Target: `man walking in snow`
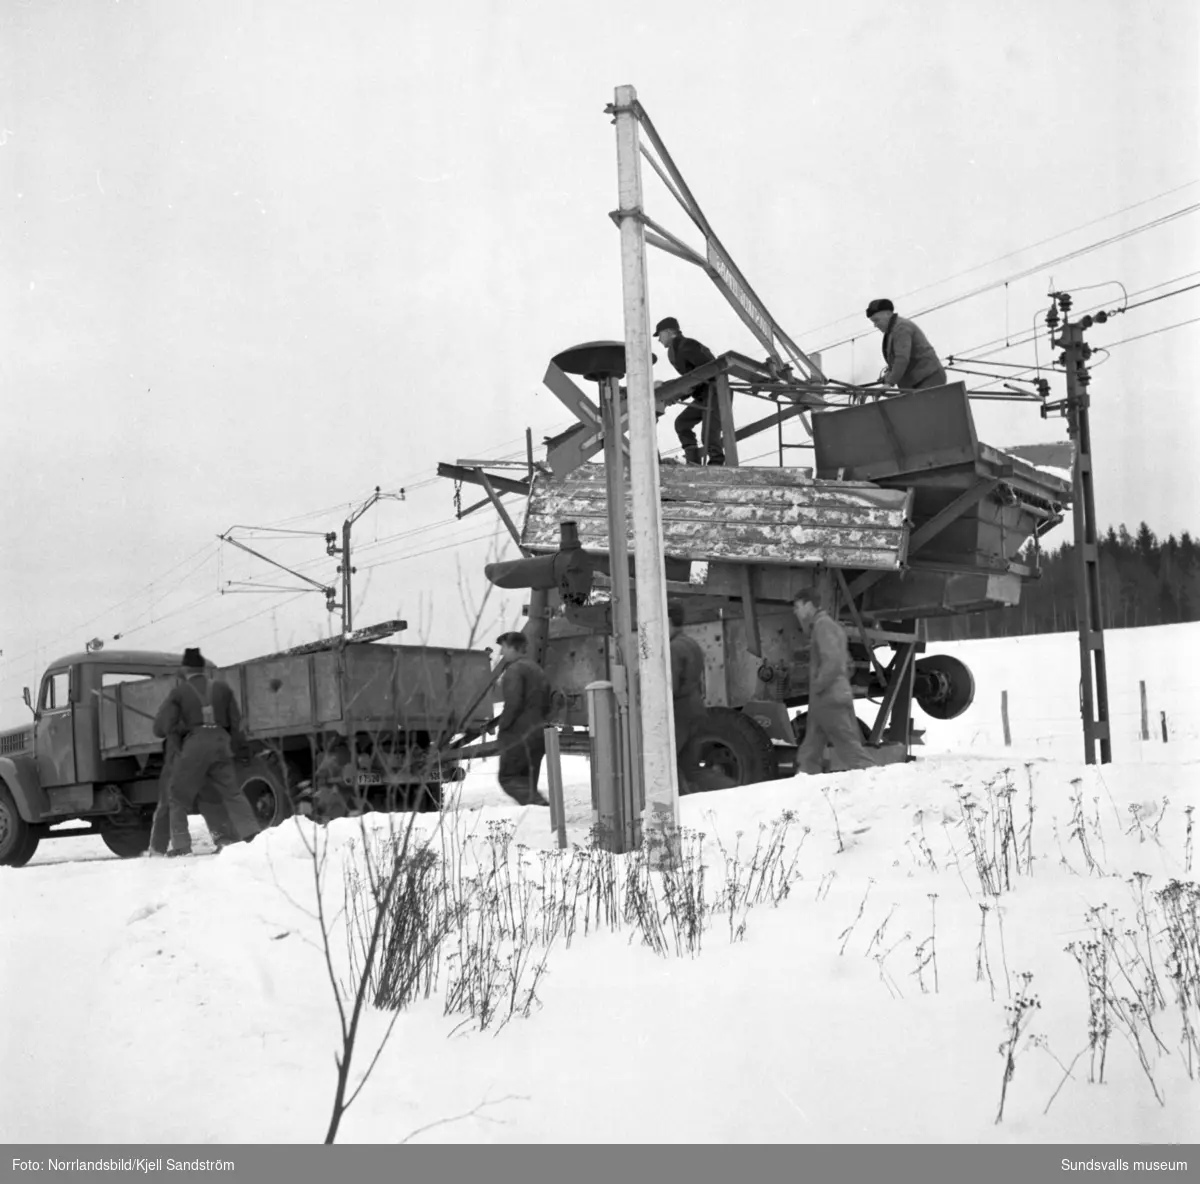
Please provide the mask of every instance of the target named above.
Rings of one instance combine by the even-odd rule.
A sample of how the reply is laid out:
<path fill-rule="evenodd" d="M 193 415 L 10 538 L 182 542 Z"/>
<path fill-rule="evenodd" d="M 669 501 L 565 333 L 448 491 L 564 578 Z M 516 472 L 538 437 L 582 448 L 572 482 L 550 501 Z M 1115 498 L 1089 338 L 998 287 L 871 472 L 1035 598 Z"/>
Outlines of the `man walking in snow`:
<path fill-rule="evenodd" d="M 501 747 L 498 778 L 501 788 L 519 805 L 549 806 L 548 802 L 537 789 L 545 747 L 543 729 L 551 713 L 549 681 L 540 666 L 527 655 L 527 638 L 520 632 L 507 632 L 497 639 L 505 669 L 501 679 L 504 708 L 497 721 L 497 739 Z"/>
<path fill-rule="evenodd" d="M 159 799 L 153 816 L 149 852 L 155 856 L 167 856 L 170 838 L 170 783 L 181 751 L 182 737 L 174 733 L 164 739 L 164 761 L 159 780 Z M 212 840 L 218 849 L 238 840 L 219 797 L 207 784 L 198 795 L 196 804 L 209 830 Z"/>
<path fill-rule="evenodd" d="M 699 769 L 696 740 L 707 719 L 705 663 L 703 652 L 696 640 L 683 632 L 684 615 L 683 606 L 676 601 L 668 604 L 669 644 L 672 678 L 673 713 L 680 793 L 692 792 Z"/>
<path fill-rule="evenodd" d="M 820 774 L 826 744 L 831 745 L 836 755 L 849 770 L 876 766 L 878 762 L 862 743 L 850 682 L 851 664 L 846 633 L 842 626 L 820 606 L 813 591 L 801 590 L 793 598 L 793 610 L 801 629 L 810 641 L 809 671 L 810 677 L 806 733 L 797 755 L 797 768 L 807 774 Z"/>
<path fill-rule="evenodd" d="M 892 388 L 904 391 L 947 385 L 949 380 L 936 352 L 920 328 L 913 322 L 896 314 L 891 299 L 871 300 L 867 307 L 866 315 L 883 335 L 882 352 L 888 369 L 883 381 L 886 393 L 892 393 Z"/>
<path fill-rule="evenodd" d="M 724 465 L 723 439 L 714 383 L 708 382 L 697 388 L 690 396 L 691 403 L 677 418 L 674 425 L 688 464 L 699 465 L 703 463 L 702 451 L 695 434 L 697 424 L 703 424 L 704 444 L 707 454 L 707 463 L 711 466 Z M 681 376 L 715 360 L 713 353 L 697 340 L 683 336 L 676 318 L 667 316 L 656 325 L 655 333 L 662 346 L 667 349 L 669 362 Z"/>
<path fill-rule="evenodd" d="M 181 748 L 171 776 L 168 794 L 171 841 L 168 857 L 191 854 L 191 842 L 187 817 L 201 792 L 210 786 L 218 795 L 238 840 L 250 842 L 260 829 L 253 811 L 237 785 L 233 765 L 233 737 L 240 736 L 240 714 L 230 686 L 224 682 L 210 677 L 199 649 L 187 649 L 183 657 L 180 682 L 173 688 L 157 714 L 153 732 L 164 739 L 173 734 L 181 736 Z"/>

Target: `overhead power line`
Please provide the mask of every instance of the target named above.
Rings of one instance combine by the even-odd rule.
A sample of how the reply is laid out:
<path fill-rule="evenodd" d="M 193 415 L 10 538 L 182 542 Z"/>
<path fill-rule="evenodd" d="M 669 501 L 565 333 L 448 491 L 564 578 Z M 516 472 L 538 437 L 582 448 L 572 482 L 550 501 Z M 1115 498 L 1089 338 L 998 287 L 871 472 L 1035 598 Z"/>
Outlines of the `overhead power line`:
<path fill-rule="evenodd" d="M 1008 284 L 1109 246 L 1133 236 L 1161 226 L 1200 210 L 1200 202 L 1191 205 L 1088 245 L 1044 261 L 1018 272 L 978 287 L 960 295 L 923 308 L 914 312 L 913 317 L 925 316 L 975 297 L 1001 288 Z M 852 343 L 864 334 L 855 334 L 850 337 L 818 347 L 824 352 Z"/>
<path fill-rule="evenodd" d="M 1199 178 L 1127 206 L 1049 237 L 1016 249 L 983 263 L 978 264 L 945 278 L 928 283 L 900 294 L 896 299 L 903 299 L 964 277 L 1011 258 L 1104 222 L 1120 215 L 1188 189 L 1200 183 Z M 839 324 L 861 314 L 846 314 L 846 315 L 804 332 L 799 336 L 807 336 Z"/>

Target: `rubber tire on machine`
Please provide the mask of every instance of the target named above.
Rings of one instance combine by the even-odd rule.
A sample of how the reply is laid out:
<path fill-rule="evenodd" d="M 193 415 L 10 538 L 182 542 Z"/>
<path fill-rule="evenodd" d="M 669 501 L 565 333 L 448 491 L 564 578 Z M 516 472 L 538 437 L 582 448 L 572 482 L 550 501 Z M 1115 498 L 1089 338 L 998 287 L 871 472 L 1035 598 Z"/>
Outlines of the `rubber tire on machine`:
<path fill-rule="evenodd" d="M 954 719 L 967 710 L 973 702 L 975 691 L 974 679 L 969 668 L 960 660 L 950 655 L 934 654 L 918 660 L 915 672 L 917 676 L 924 674 L 940 675 L 949 685 L 947 692 L 937 698 L 914 697 L 917 704 L 931 718 L 941 720 Z"/>
<path fill-rule="evenodd" d="M 123 859 L 138 858 L 149 849 L 151 834 L 151 824 L 141 826 L 115 826 L 105 827 L 101 832 L 100 837 L 108 849 L 114 854 Z"/>
<path fill-rule="evenodd" d="M 235 762 L 235 772 L 239 789 L 248 801 L 262 829 L 278 825 L 292 813 L 291 801 L 277 761 L 256 755 L 247 762 Z M 284 774 L 291 780 L 290 770 Z"/>
<path fill-rule="evenodd" d="M 803 743 L 807 727 L 807 711 L 801 711 L 793 718 L 792 725 L 797 747 Z M 871 734 L 871 726 L 865 723 L 861 718 L 856 716 L 863 743 L 869 746 Z"/>
<path fill-rule="evenodd" d="M 0 866 L 21 867 L 28 863 L 36 852 L 42 836 L 43 828 L 21 819 L 14 799 L 4 783 L 0 781 Z"/>
<path fill-rule="evenodd" d="M 702 771 L 696 793 L 774 780 L 779 776 L 777 757 L 770 737 L 752 718 L 738 710 L 722 706 L 708 708 L 706 723 L 693 740 Z M 720 761 L 715 775 L 704 762 L 715 759 Z"/>

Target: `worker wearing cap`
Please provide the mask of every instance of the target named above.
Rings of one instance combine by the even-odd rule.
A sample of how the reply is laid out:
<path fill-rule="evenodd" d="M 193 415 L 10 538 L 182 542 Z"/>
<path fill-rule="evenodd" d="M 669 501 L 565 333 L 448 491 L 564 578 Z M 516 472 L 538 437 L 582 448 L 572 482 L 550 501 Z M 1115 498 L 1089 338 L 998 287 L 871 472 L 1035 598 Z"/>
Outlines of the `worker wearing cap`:
<path fill-rule="evenodd" d="M 498 781 L 505 793 L 520 805 L 548 806 L 549 802 L 540 794 L 537 787 L 545 751 L 544 728 L 551 714 L 551 693 L 548 679 L 542 669 L 527 653 L 527 639 L 521 632 L 509 632 L 501 635 L 497 641 L 505 668 L 500 682 L 505 707 L 496 722 L 497 740 L 500 746 Z"/>
<path fill-rule="evenodd" d="M 690 404 L 677 418 L 674 425 L 688 464 L 699 465 L 703 463 L 703 455 L 695 433 L 696 426 L 703 423 L 708 465 L 724 465 L 723 439 L 713 383 L 709 382 L 697 387 L 690 397 Z M 715 360 L 713 353 L 699 341 L 682 335 L 678 320 L 672 316 L 658 322 L 654 332 L 662 346 L 667 349 L 669 362 L 681 376 Z"/>
<path fill-rule="evenodd" d="M 699 767 L 697 741 L 707 719 L 705 661 L 702 649 L 695 639 L 683 632 L 684 612 L 681 603 L 673 602 L 668 604 L 669 644 L 672 679 L 673 712 L 679 788 L 682 794 L 694 790 Z"/>
<path fill-rule="evenodd" d="M 841 624 L 820 607 L 813 591 L 805 589 L 795 593 L 793 609 L 798 623 L 810 642 L 810 683 L 805 737 L 797 753 L 797 768 L 805 774 L 820 774 L 826 745 L 830 745 L 841 762 L 850 770 L 875 766 L 878 762 L 862 743 L 861 733 L 853 706 L 854 699 L 850 682 L 852 668 L 846 632 Z"/>
<path fill-rule="evenodd" d="M 159 798 L 152 820 L 149 853 L 154 856 L 166 856 L 170 843 L 170 786 L 182 747 L 182 736 L 176 731 L 164 737 L 163 766 L 159 780 Z M 215 846 L 219 849 L 237 840 L 220 797 L 212 787 L 206 784 L 197 797 L 197 808 L 207 826 Z"/>
<path fill-rule="evenodd" d="M 201 793 L 208 787 L 219 795 L 237 839 L 249 843 L 260 829 L 251 806 L 236 784 L 233 763 L 233 736 L 240 736 L 240 713 L 229 684 L 209 676 L 206 662 L 199 649 L 186 649 L 183 657 L 180 682 L 171 690 L 155 718 L 154 734 L 164 738 L 174 734 L 182 737 L 181 748 L 170 779 L 169 802 L 171 845 L 167 856 L 182 856 L 192 853 L 188 816 Z"/>
<path fill-rule="evenodd" d="M 949 380 L 936 352 L 920 328 L 914 322 L 896 314 L 891 299 L 873 299 L 867 306 L 866 315 L 883 335 L 882 350 L 887 368 L 883 381 L 885 388 L 896 388 L 902 391 L 944 386 Z"/>

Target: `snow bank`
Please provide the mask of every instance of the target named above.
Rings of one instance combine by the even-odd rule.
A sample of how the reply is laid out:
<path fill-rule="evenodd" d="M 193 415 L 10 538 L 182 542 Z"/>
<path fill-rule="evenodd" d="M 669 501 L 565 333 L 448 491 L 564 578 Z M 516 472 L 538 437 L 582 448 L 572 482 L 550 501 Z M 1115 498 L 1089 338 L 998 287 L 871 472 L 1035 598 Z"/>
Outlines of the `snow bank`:
<path fill-rule="evenodd" d="M 628 908 L 611 924 L 553 932 L 540 979 L 526 974 L 517 1015 L 484 1031 L 466 1012 L 445 1013 L 458 945 L 450 941 L 431 994 L 403 1010 L 373 1076 L 343 1122 L 340 1141 L 571 1142 L 1195 1142 L 1200 1135 L 1200 1064 L 1189 1060 L 1165 923 L 1172 882 L 1196 882 L 1194 832 L 1198 763 L 1175 735 L 1194 736 L 1196 713 L 1181 652 L 1198 633 L 1168 629 L 1109 635 L 1115 699 L 1142 672 L 1175 731 L 1169 744 L 1114 741 L 1117 764 L 1084 767 L 1070 725 L 1072 636 L 949 645 L 975 667 L 981 693 L 974 708 L 954 724 L 929 723 L 928 744 L 911 765 L 765 784 L 682 800 L 685 847 L 704 868 L 704 924 L 679 955 L 668 917 L 664 954 L 652 949 Z M 363 835 L 354 819 L 322 831 L 293 820 L 248 846 L 186 860 L 116 861 L 91 838 L 46 843 L 27 869 L 0 869 L 4 1075 L 0 1079 L 0 1137 L 16 1142 L 320 1142 L 328 1121 L 340 1033 L 315 914 L 314 836 L 328 838 L 322 899 L 336 921 L 345 870 L 361 861 Z M 546 812 L 507 805 L 488 761 L 473 769 L 433 846 L 452 855 L 458 884 L 502 861 L 509 884 L 529 882 L 530 932 L 548 934 L 562 877 L 594 857 L 555 851 Z M 1079 962 L 1090 939 L 1111 943 L 1112 1000 L 1151 999 L 1150 1012 L 1111 1026 L 1103 1074 L 1089 1049 L 1089 988 Z M 564 760 L 570 842 L 585 845 L 591 820 L 586 761 Z M 786 835 L 761 903 L 730 902 L 729 888 L 782 829 Z M 368 1009 L 353 1077 L 365 1067 L 392 1013 Z M 997 1123 L 1012 1009 L 1026 997 L 1001 1123 Z M 1015 748 L 998 741 L 998 689 L 1009 687 Z M 347 972 L 345 935 L 338 929 L 331 956 L 338 976 Z M 611 890 L 628 906 L 630 883 Z"/>

